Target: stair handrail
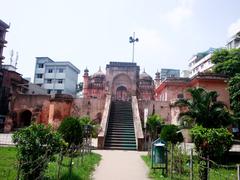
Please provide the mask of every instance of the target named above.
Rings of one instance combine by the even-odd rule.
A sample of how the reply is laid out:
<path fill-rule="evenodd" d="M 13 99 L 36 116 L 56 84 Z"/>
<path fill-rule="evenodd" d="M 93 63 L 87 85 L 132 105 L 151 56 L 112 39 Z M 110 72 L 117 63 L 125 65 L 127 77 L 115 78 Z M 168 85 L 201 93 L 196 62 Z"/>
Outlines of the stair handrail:
<path fill-rule="evenodd" d="M 137 98 L 136 96 L 132 96 L 132 108 L 133 114 L 134 128 L 136 141 L 137 149 L 139 150 L 143 150 L 144 137 L 142 127 L 139 111 Z"/>
<path fill-rule="evenodd" d="M 98 136 L 98 147 L 99 149 L 103 149 L 104 148 L 105 138 L 106 136 L 109 117 L 111 105 L 111 97 L 112 99 L 111 95 L 107 95 L 106 98 L 104 109 L 101 122 L 100 127 L 101 128 L 99 133 Z"/>

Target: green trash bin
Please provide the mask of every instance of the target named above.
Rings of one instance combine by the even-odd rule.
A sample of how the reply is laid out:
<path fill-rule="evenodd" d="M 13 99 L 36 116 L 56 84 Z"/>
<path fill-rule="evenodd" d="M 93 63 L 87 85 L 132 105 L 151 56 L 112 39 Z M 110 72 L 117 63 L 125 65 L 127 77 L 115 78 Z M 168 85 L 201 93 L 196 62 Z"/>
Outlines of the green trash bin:
<path fill-rule="evenodd" d="M 168 154 L 167 145 L 164 141 L 159 138 L 160 139 L 155 140 L 152 144 L 152 150 L 151 155 L 152 155 L 151 159 L 152 163 L 152 169 L 162 169 L 162 173 L 163 175 L 165 170 L 165 174 L 167 174 L 168 162 Z"/>
<path fill-rule="evenodd" d="M 153 144 L 154 148 L 153 149 L 153 160 L 155 164 L 162 164 L 166 162 L 166 154 L 165 156 L 166 149 L 165 144 L 161 142 Z"/>

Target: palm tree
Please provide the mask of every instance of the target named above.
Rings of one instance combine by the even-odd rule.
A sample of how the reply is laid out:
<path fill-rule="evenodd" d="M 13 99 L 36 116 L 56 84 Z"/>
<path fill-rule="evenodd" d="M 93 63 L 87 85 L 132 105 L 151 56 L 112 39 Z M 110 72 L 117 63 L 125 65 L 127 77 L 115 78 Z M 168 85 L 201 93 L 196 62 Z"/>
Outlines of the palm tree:
<path fill-rule="evenodd" d="M 185 116 L 191 117 L 194 121 L 197 124 L 207 128 L 214 128 L 226 126 L 230 124 L 231 122 L 231 117 L 226 106 L 223 102 L 217 100 L 218 95 L 216 91 L 207 91 L 202 88 L 191 88 L 187 90 L 191 95 L 193 99 L 181 99 L 176 102 L 175 105 L 180 106 L 186 106 L 188 107 L 188 111 L 180 114 L 180 117 Z"/>
<path fill-rule="evenodd" d="M 150 134 L 151 139 L 154 140 L 158 138 L 158 134 L 160 133 L 161 127 L 164 121 L 162 117 L 158 115 L 154 114 L 154 115 L 149 116 L 147 120 L 147 130 Z"/>

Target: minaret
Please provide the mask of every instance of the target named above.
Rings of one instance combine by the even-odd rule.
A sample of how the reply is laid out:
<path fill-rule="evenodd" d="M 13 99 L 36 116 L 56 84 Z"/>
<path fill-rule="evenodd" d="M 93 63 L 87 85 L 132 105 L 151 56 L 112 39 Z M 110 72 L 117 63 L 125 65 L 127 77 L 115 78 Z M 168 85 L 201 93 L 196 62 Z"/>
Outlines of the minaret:
<path fill-rule="evenodd" d="M 88 75 L 89 70 L 87 68 L 84 70 L 83 81 L 83 97 L 86 98 L 88 97 L 88 89 L 89 77 L 89 73 Z"/>
<path fill-rule="evenodd" d="M 160 84 L 160 73 L 157 69 L 157 72 L 155 74 L 155 88 L 159 86 Z"/>

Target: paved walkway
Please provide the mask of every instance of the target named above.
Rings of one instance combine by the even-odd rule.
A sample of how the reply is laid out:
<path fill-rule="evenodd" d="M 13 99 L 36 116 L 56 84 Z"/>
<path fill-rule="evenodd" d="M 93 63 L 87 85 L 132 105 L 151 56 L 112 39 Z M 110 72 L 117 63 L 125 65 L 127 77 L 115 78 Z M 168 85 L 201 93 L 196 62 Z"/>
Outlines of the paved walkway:
<path fill-rule="evenodd" d="M 148 175 L 148 167 L 143 163 L 145 162 L 141 159 L 141 155 L 145 155 L 147 153 L 145 152 L 133 151 L 111 150 L 96 150 L 93 152 L 95 152 L 102 155 L 102 160 L 101 160 L 99 165 L 93 175 L 93 179 L 96 180 L 149 180 Z"/>
<path fill-rule="evenodd" d="M 12 141 L 12 134 L 10 133 L 0 133 L 0 146 L 13 146 L 14 144 Z"/>

